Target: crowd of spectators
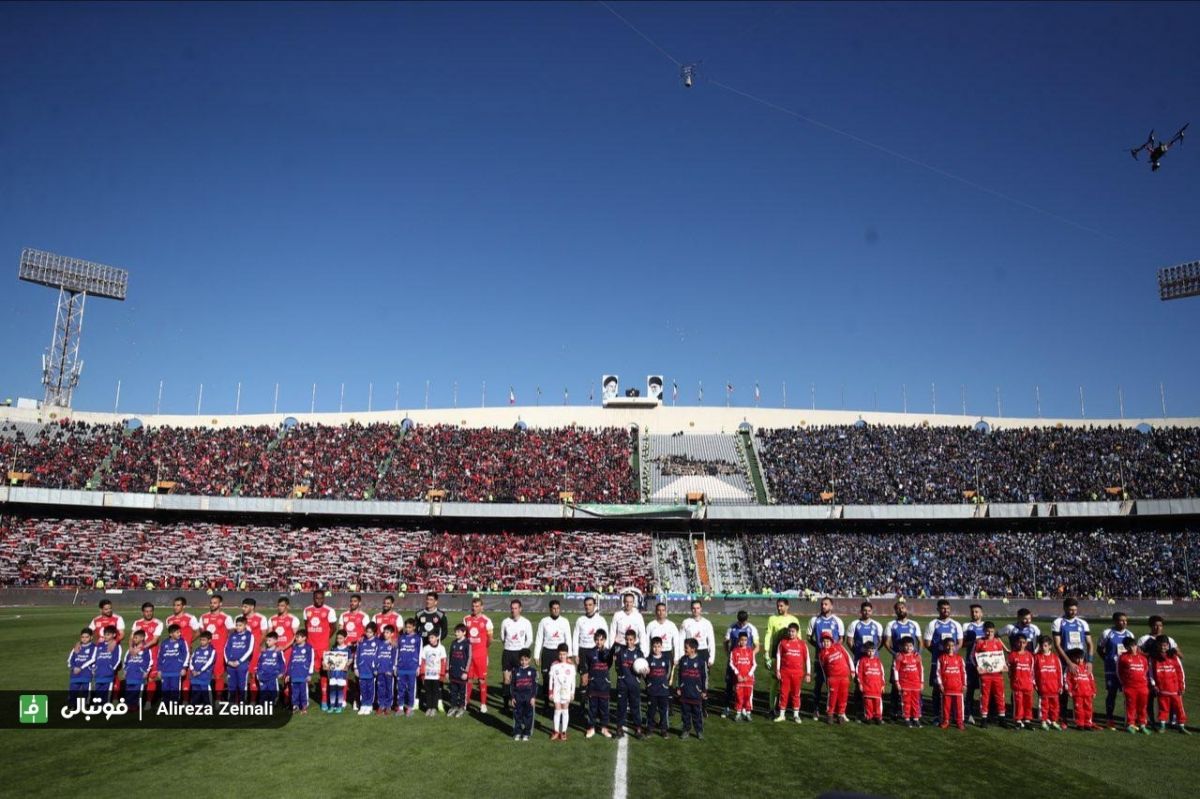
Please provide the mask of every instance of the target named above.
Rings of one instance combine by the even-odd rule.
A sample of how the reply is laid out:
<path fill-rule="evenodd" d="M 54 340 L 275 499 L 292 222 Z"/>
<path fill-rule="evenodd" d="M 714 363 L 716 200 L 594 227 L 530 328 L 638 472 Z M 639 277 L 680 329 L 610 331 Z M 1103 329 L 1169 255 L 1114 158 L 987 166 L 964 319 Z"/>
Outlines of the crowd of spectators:
<path fill-rule="evenodd" d="M 831 501 L 843 504 L 882 504 L 988 502 L 1072 501 L 1130 498 L 1175 498 L 1200 496 L 1200 428 L 1160 428 L 1149 432 L 1113 427 L 1016 428 L 987 431 L 967 427 L 877 426 L 860 425 L 758 430 L 759 450 L 774 500 L 781 504 L 814 504 Z"/>
<path fill-rule="evenodd" d="M 593 430 L 572 427 L 548 430 L 534 429 L 477 429 L 438 425 L 412 428 L 404 439 L 377 490 L 378 500 L 422 500 L 431 487 L 447 491 L 447 500 L 471 502 L 557 502 L 561 491 L 572 491 L 576 501 L 627 503 L 639 501 L 637 482 L 631 466 L 632 440 L 627 430 L 613 428 Z"/>
<path fill-rule="evenodd" d="M 659 466 L 661 474 L 665 476 L 729 476 L 742 474 L 742 470 L 738 465 L 724 461 L 708 460 L 700 460 L 684 455 L 672 454 L 660 456 L 652 460 Z"/>
<path fill-rule="evenodd" d="M 311 498 L 419 500 L 432 488 L 445 490 L 447 501 L 557 502 L 561 491 L 572 491 L 577 501 L 628 503 L 639 499 L 631 462 L 632 441 L 628 432 L 620 429 L 471 429 L 448 426 L 414 427 L 403 434 L 398 426 L 386 424 L 330 426 L 299 425 L 286 429 L 267 426 L 226 427 L 142 427 L 128 432 L 118 425 L 94 426 L 70 423 L 45 426 L 31 441 L 20 431 L 0 437 L 0 461 L 9 469 L 33 473 L 27 485 L 83 489 L 107 456 L 112 455 L 94 487 L 105 491 L 146 492 L 161 482 L 172 483 L 174 492 L 214 496 L 287 497 L 297 490 Z"/>
<path fill-rule="evenodd" d="M 169 522 L 9 517 L 0 520 L 0 586 L 246 590 L 310 590 L 318 587 L 341 591 L 441 591 L 516 590 L 595 591 L 632 586 L 647 592 L 652 586 L 652 540 L 649 534 L 581 532 L 436 534 L 429 531 L 379 527 L 299 527 L 197 522 Z"/>
<path fill-rule="evenodd" d="M 0 427 L 0 471 L 29 474 L 23 485 L 47 488 L 84 488 L 121 435 L 121 427 L 113 425 L 92 426 L 65 420 L 43 426 L 33 435 L 27 435 L 25 430 L 13 425 Z"/>
<path fill-rule="evenodd" d="M 1033 597 L 1150 598 L 1194 596 L 1191 569 L 1200 567 L 1200 533 L 1118 532 L 1096 529 L 1089 532 L 1063 531 L 969 533 L 809 534 L 751 534 L 743 537 L 747 559 L 759 590 L 807 592 L 847 596 L 860 595 Z"/>

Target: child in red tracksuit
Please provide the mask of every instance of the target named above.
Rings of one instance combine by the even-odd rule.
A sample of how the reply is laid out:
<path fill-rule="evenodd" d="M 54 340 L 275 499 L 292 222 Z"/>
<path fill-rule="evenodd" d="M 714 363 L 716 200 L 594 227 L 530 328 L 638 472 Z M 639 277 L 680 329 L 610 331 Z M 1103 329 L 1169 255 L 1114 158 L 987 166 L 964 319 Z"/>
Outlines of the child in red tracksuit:
<path fill-rule="evenodd" d="M 1177 720 L 1174 725 L 1181 733 L 1188 734 L 1185 726 L 1187 719 L 1183 703 L 1183 695 L 1186 689 L 1186 683 L 1183 665 L 1176 652 L 1172 650 L 1169 637 L 1164 635 L 1157 638 L 1158 650 L 1152 666 L 1153 682 L 1157 693 L 1159 712 L 1159 733 L 1165 732 L 1173 712 Z"/>
<path fill-rule="evenodd" d="M 902 710 L 906 725 L 911 728 L 920 728 L 920 723 L 922 694 L 924 686 L 924 669 L 920 654 L 915 651 L 915 643 L 911 637 L 906 636 L 901 639 L 902 650 L 893 660 L 893 680 L 900 690 L 902 701 Z"/>
<path fill-rule="evenodd" d="M 1038 639 L 1039 650 L 1034 656 L 1035 679 L 1041 710 L 1042 726 L 1044 730 L 1052 729 L 1057 730 L 1065 729 L 1066 725 L 1060 722 L 1060 697 L 1065 685 L 1061 660 L 1053 650 L 1053 644 L 1050 636 L 1042 635 Z"/>
<path fill-rule="evenodd" d="M 979 671 L 980 691 L 980 727 L 987 727 L 989 714 L 994 706 L 997 710 L 999 723 L 1003 727 L 1005 716 L 1004 677 L 1001 670 L 989 673 Z M 976 641 L 971 656 L 977 662 L 978 654 L 988 652 L 1006 652 L 1004 644 L 996 635 L 994 622 L 988 621 L 984 623 L 984 638 Z"/>
<path fill-rule="evenodd" d="M 847 723 L 846 709 L 849 693 L 850 680 L 852 672 L 852 660 L 850 654 L 841 643 L 834 643 L 831 631 L 826 630 L 822 633 L 819 659 L 829 690 L 827 709 L 829 723 Z"/>
<path fill-rule="evenodd" d="M 775 654 L 776 676 L 780 682 L 780 688 L 777 721 L 782 721 L 787 708 L 791 707 L 795 723 L 801 723 L 801 695 L 802 683 L 812 681 L 810 670 L 811 662 L 807 644 L 799 635 L 799 624 L 793 623 L 788 626 L 787 637 L 780 640 Z"/>
<path fill-rule="evenodd" d="M 855 673 L 863 703 L 864 723 L 882 724 L 882 699 L 885 683 L 885 670 L 875 651 L 874 641 L 866 640 L 863 645 L 863 655 L 856 664 Z"/>
<path fill-rule="evenodd" d="M 750 646 L 748 633 L 739 633 L 736 646 L 730 654 L 729 664 L 734 673 L 736 681 L 735 694 L 735 721 L 751 721 L 752 701 L 755 679 L 754 674 L 756 666 L 756 659 L 754 650 Z"/>
<path fill-rule="evenodd" d="M 1019 729 L 1024 729 L 1027 724 L 1032 724 L 1032 710 L 1035 681 L 1034 675 L 1035 665 L 1035 656 L 1026 649 L 1027 641 L 1023 636 L 1015 636 L 1014 643 L 1016 649 L 1008 657 L 1009 676 L 1013 702 L 1013 717 Z"/>
<path fill-rule="evenodd" d="M 1149 687 L 1151 676 L 1151 666 L 1149 661 L 1137 647 L 1136 639 L 1131 636 L 1124 640 L 1125 650 L 1118 658 L 1117 668 L 1121 691 L 1124 696 L 1127 731 L 1131 733 L 1141 732 L 1149 735 L 1148 719 Z"/>
<path fill-rule="evenodd" d="M 957 711 L 957 729 L 964 729 L 964 693 L 966 685 L 966 665 L 961 655 L 957 654 L 957 643 L 952 639 L 948 639 L 944 644 L 945 651 L 939 656 L 937 664 L 937 673 L 942 694 L 941 729 L 950 727 L 952 711 Z"/>
<path fill-rule="evenodd" d="M 1096 683 L 1089 664 L 1085 662 L 1083 649 L 1072 649 L 1067 654 L 1075 669 L 1068 669 L 1066 675 L 1068 692 L 1075 708 L 1075 716 L 1076 728 L 1082 731 L 1089 731 L 1098 729 L 1092 720 L 1093 702 L 1096 692 Z"/>

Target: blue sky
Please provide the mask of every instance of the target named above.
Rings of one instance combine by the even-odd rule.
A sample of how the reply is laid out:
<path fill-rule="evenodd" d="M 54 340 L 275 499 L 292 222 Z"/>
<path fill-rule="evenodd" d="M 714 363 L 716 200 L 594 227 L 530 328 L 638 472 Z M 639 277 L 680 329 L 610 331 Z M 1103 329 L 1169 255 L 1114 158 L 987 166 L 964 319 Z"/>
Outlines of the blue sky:
<path fill-rule="evenodd" d="M 88 305 L 76 407 L 109 410 L 120 379 L 123 411 L 152 411 L 162 379 L 164 412 L 193 412 L 203 382 L 205 413 L 231 412 L 240 380 L 243 411 L 269 411 L 279 382 L 281 410 L 307 410 L 315 380 L 318 410 L 337 410 L 342 382 L 346 409 L 366 408 L 369 382 L 379 407 L 420 407 L 429 380 L 431 405 L 477 405 L 486 380 L 489 405 L 503 403 L 511 384 L 521 404 L 543 403 L 583 402 L 604 371 L 638 383 L 651 371 L 679 381 L 682 402 L 722 402 L 725 381 L 735 385 L 734 404 L 750 404 L 758 380 L 765 405 L 807 405 L 815 382 L 819 407 L 900 409 L 903 383 L 911 409 L 928 410 L 934 382 L 940 410 L 958 410 L 964 384 L 971 414 L 993 413 L 999 385 L 1006 415 L 1032 415 L 1037 384 L 1044 415 L 1079 415 L 1078 386 L 1086 387 L 1088 416 L 1117 416 L 1117 385 L 1123 386 L 1127 415 L 1158 415 L 1161 380 L 1171 415 L 1200 415 L 1200 300 L 1159 302 L 1154 270 L 1200 257 L 1200 140 L 1170 153 L 1156 175 L 1128 156 L 1152 126 L 1167 136 L 1189 118 L 1200 125 L 1200 4 L 613 4 L 616 9 L 678 61 L 702 61 L 696 87 L 683 89 L 675 65 L 596 2 L 553 4 L 0 5 L 0 249 L 11 271 L 0 284 L 0 396 L 40 396 L 39 359 L 50 337 L 54 293 L 15 280 L 19 251 L 26 245 L 129 268 L 129 300 Z M 968 186 L 731 92 L 714 80 L 970 181 Z"/>

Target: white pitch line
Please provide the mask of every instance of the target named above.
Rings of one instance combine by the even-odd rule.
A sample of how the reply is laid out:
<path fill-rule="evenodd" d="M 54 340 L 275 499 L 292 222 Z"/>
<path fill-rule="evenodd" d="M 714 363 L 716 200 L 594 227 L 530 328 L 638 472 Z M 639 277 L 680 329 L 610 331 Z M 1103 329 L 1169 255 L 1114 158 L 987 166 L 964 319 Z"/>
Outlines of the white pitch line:
<path fill-rule="evenodd" d="M 627 799 L 628 748 L 628 737 L 624 736 L 619 739 L 617 750 L 617 755 L 614 773 L 613 799 Z"/>

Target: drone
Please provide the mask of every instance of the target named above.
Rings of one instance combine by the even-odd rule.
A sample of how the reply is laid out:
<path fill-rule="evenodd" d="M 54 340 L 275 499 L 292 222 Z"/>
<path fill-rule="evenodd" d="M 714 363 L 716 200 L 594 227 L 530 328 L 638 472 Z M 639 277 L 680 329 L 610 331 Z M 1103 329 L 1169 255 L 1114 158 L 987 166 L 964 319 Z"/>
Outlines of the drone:
<path fill-rule="evenodd" d="M 1190 123 L 1186 123 L 1170 140 L 1165 143 L 1155 138 L 1153 129 L 1151 130 L 1146 142 L 1142 145 L 1130 151 L 1133 158 L 1138 161 L 1140 153 L 1144 150 L 1148 153 L 1152 172 L 1156 171 L 1161 167 L 1160 160 L 1176 142 L 1182 143 L 1186 129 Z"/>

